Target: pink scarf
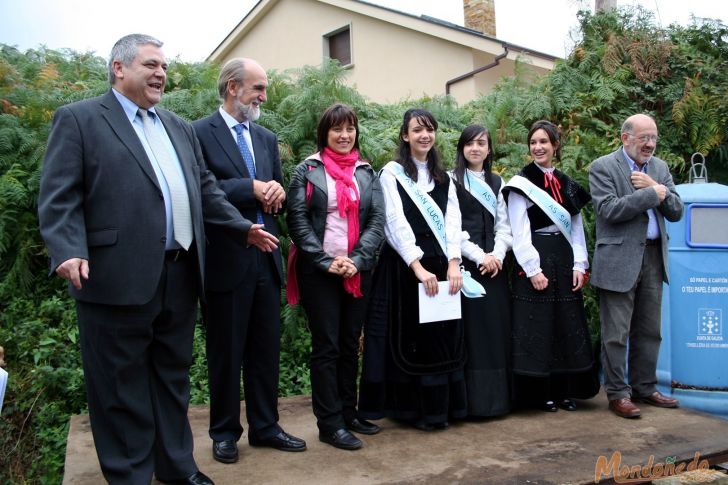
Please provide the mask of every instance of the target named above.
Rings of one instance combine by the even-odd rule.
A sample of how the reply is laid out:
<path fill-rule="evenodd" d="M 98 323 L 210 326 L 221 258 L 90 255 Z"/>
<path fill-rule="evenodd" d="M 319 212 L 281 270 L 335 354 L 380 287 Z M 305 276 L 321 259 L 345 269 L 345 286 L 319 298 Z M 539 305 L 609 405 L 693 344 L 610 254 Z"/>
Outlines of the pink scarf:
<path fill-rule="evenodd" d="M 355 149 L 345 155 L 337 153 L 327 147 L 321 153 L 323 163 L 328 174 L 334 179 L 339 215 L 347 218 L 348 253 L 350 254 L 358 241 L 359 235 L 359 195 L 353 177 L 356 162 L 359 160 L 359 152 Z M 355 297 L 361 297 L 360 280 L 360 275 L 358 271 L 354 276 L 343 281 L 344 289 Z"/>

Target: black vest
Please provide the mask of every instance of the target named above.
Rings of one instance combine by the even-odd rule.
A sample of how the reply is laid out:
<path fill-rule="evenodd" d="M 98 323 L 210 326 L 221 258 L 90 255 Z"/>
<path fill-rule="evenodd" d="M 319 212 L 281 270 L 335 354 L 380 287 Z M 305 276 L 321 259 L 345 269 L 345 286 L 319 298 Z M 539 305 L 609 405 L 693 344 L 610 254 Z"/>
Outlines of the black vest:
<path fill-rule="evenodd" d="M 579 213 L 584 206 L 590 202 L 591 198 L 589 194 L 577 183 L 562 172 L 558 170 L 554 170 L 553 174 L 560 183 L 560 188 L 559 192 L 563 201 L 561 205 L 573 216 Z M 544 180 L 544 172 L 533 162 L 521 170 L 519 174 L 553 197 L 551 188 L 546 188 Z M 534 231 L 548 226 L 553 225 L 553 221 L 535 204 L 526 211 L 530 222 L 531 230 Z M 507 192 L 511 190 L 515 191 L 525 196 L 519 189 L 511 187 L 504 187 L 504 195 L 507 201 Z"/>
<path fill-rule="evenodd" d="M 494 229 L 495 219 L 485 207 L 465 188 L 467 182 L 463 183 L 456 183 L 457 194 L 462 218 L 462 229 L 468 232 L 470 241 L 476 244 L 487 253 L 492 252 L 494 248 L 495 228 Z M 497 196 L 500 189 L 501 183 L 500 177 L 494 176 L 486 177 L 486 182 Z"/>
<path fill-rule="evenodd" d="M 398 181 L 397 183 L 398 191 L 403 207 L 404 215 L 414 233 L 416 239 L 416 243 L 424 253 L 424 257 L 434 257 L 445 256 L 436 238 L 430 229 L 426 221 L 419 208 Z M 446 180 L 440 183 L 435 180 L 435 187 L 428 193 L 442 211 L 444 216 L 446 213 L 450 178 L 446 176 Z"/>

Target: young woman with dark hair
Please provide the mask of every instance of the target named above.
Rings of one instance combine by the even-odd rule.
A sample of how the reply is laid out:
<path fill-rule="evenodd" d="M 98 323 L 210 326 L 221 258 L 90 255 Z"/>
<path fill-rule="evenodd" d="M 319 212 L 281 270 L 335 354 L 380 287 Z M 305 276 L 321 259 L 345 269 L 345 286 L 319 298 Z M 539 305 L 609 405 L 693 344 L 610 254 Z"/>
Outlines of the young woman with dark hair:
<path fill-rule="evenodd" d="M 317 152 L 295 168 L 289 185 L 287 219 L 288 228 L 295 247 L 295 261 L 289 264 L 289 302 L 294 303 L 298 296 L 307 315 L 312 339 L 311 369 L 312 403 L 321 441 L 342 449 L 353 450 L 362 447 L 362 441 L 351 433 L 376 434 L 380 427 L 358 417 L 356 409 L 359 341 L 371 285 L 371 271 L 375 265 L 376 255 L 384 239 L 384 203 L 378 178 L 369 163 L 361 159 L 358 149 L 359 122 L 354 111 L 346 105 L 336 104 L 324 111 L 317 127 Z"/>
<path fill-rule="evenodd" d="M 365 329 L 365 342 L 359 406 L 360 416 L 375 420 L 386 416 L 409 423 L 422 430 L 447 429 L 449 419 L 463 417 L 467 413 L 463 368 L 465 355 L 463 326 L 460 319 L 421 323 L 418 306 L 419 292 L 418 285 L 422 282 L 425 294 L 431 297 L 438 293 L 438 281 L 448 280 L 446 291 L 453 295 L 461 289 L 460 256 L 461 221 L 454 184 L 442 167 L 435 146 L 437 122 L 430 112 L 420 109 L 410 109 L 405 114 L 400 131 L 398 158 L 384 167 L 380 176 L 387 212 L 385 231 L 386 239 L 374 277 L 373 293 Z"/>
<path fill-rule="evenodd" d="M 465 339 L 468 356 L 465 369 L 468 403 L 468 414 L 473 417 L 486 417 L 506 414 L 510 409 L 509 367 L 511 332 L 510 334 L 511 300 L 507 274 L 503 270 L 503 263 L 507 252 L 511 249 L 512 239 L 506 204 L 501 193 L 503 182 L 500 176 L 492 171 L 493 148 L 490 134 L 484 126 L 470 125 L 463 130 L 458 142 L 455 167 L 451 174 L 457 185 L 457 193 L 462 220 L 463 237 L 461 246 L 464 267 L 487 290 L 484 298 L 462 298 L 462 318 L 465 328 Z"/>
<path fill-rule="evenodd" d="M 513 251 L 517 261 L 512 275 L 513 309 L 513 397 L 520 403 L 553 412 L 561 408 L 568 411 L 577 410 L 573 398 L 582 399 L 593 397 L 599 389 L 581 289 L 587 282 L 588 256 L 580 210 L 591 200 L 589 194 L 576 182 L 554 167 L 554 160 L 560 161 L 560 136 L 557 126 L 543 119 L 533 124 L 528 134 L 529 151 L 533 161 L 504 187 L 513 237 Z"/>

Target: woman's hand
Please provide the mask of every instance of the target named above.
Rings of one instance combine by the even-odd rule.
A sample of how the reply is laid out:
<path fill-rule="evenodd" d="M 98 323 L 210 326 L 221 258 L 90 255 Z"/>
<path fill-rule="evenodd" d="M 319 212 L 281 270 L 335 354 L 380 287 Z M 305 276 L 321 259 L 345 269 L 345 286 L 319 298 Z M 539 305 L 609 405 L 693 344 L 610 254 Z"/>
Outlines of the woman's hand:
<path fill-rule="evenodd" d="M 587 280 L 584 274 L 577 270 L 573 270 L 572 291 L 575 292 L 579 290 L 585 286 Z"/>
<path fill-rule="evenodd" d="M 451 259 L 448 264 L 447 277 L 450 284 L 449 287 L 449 291 L 450 295 L 456 294 L 462 287 L 462 276 L 460 270 L 460 261 L 457 259 Z"/>
<path fill-rule="evenodd" d="M 486 254 L 484 259 L 479 268 L 481 275 L 484 275 L 488 273 L 492 273 L 491 278 L 494 278 L 502 268 L 502 262 L 490 254 Z"/>
<path fill-rule="evenodd" d="M 426 270 L 422 265 L 419 260 L 415 260 L 410 266 L 418 280 L 423 283 L 426 294 L 431 297 L 436 295 L 439 289 L 436 275 Z"/>
<path fill-rule="evenodd" d="M 335 274 L 344 278 L 349 278 L 353 276 L 357 273 L 358 269 L 350 258 L 343 256 L 338 256 L 334 258 L 334 259 L 328 270 L 329 273 Z"/>
<path fill-rule="evenodd" d="M 544 290 L 548 287 L 549 281 L 547 277 L 542 273 L 544 272 L 539 272 L 539 273 L 529 278 L 533 287 L 538 291 Z"/>
<path fill-rule="evenodd" d="M 341 264 L 341 276 L 346 279 L 353 277 L 358 271 L 356 266 L 351 259 L 342 257 L 343 261 Z"/>

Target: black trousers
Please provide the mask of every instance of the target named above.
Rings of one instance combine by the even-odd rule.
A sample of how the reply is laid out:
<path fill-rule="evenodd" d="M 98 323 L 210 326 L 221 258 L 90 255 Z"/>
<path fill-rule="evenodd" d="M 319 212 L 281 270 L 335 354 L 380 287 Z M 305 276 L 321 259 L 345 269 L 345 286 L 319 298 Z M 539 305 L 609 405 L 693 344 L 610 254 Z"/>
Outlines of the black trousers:
<path fill-rule="evenodd" d="M 131 484 L 150 483 L 153 473 L 162 480 L 182 479 L 198 471 L 193 456 L 193 438 L 187 416 L 189 397 L 189 368 L 192 362 L 192 350 L 198 291 L 196 257 L 189 255 L 179 261 L 166 260 L 156 293 L 150 302 L 137 306 L 117 306 L 77 301 L 81 349 L 92 432 L 104 477 L 111 484 Z"/>
<path fill-rule="evenodd" d="M 210 393 L 210 422 L 209 435 L 214 441 L 238 440 L 244 431 L 240 421 L 240 378 L 242 369 L 247 421 L 250 429 L 248 434 L 263 439 L 274 436 L 282 430 L 278 424 L 277 397 L 279 374 L 280 340 L 280 289 L 275 265 L 270 254 L 255 250 L 256 260 L 255 270 L 250 272 L 239 286 L 228 292 L 206 292 L 207 353 Z"/>
<path fill-rule="evenodd" d="M 361 272 L 361 291 L 364 296 L 355 298 L 343 289 L 343 278 L 319 270 L 311 266 L 308 262 L 299 260 L 298 277 L 302 305 L 307 315 L 312 338 L 311 371 L 312 399 L 313 410 L 319 429 L 324 432 L 331 432 L 345 427 L 345 423 L 356 417 L 358 358 L 359 342 L 371 284 L 370 271 Z"/>

